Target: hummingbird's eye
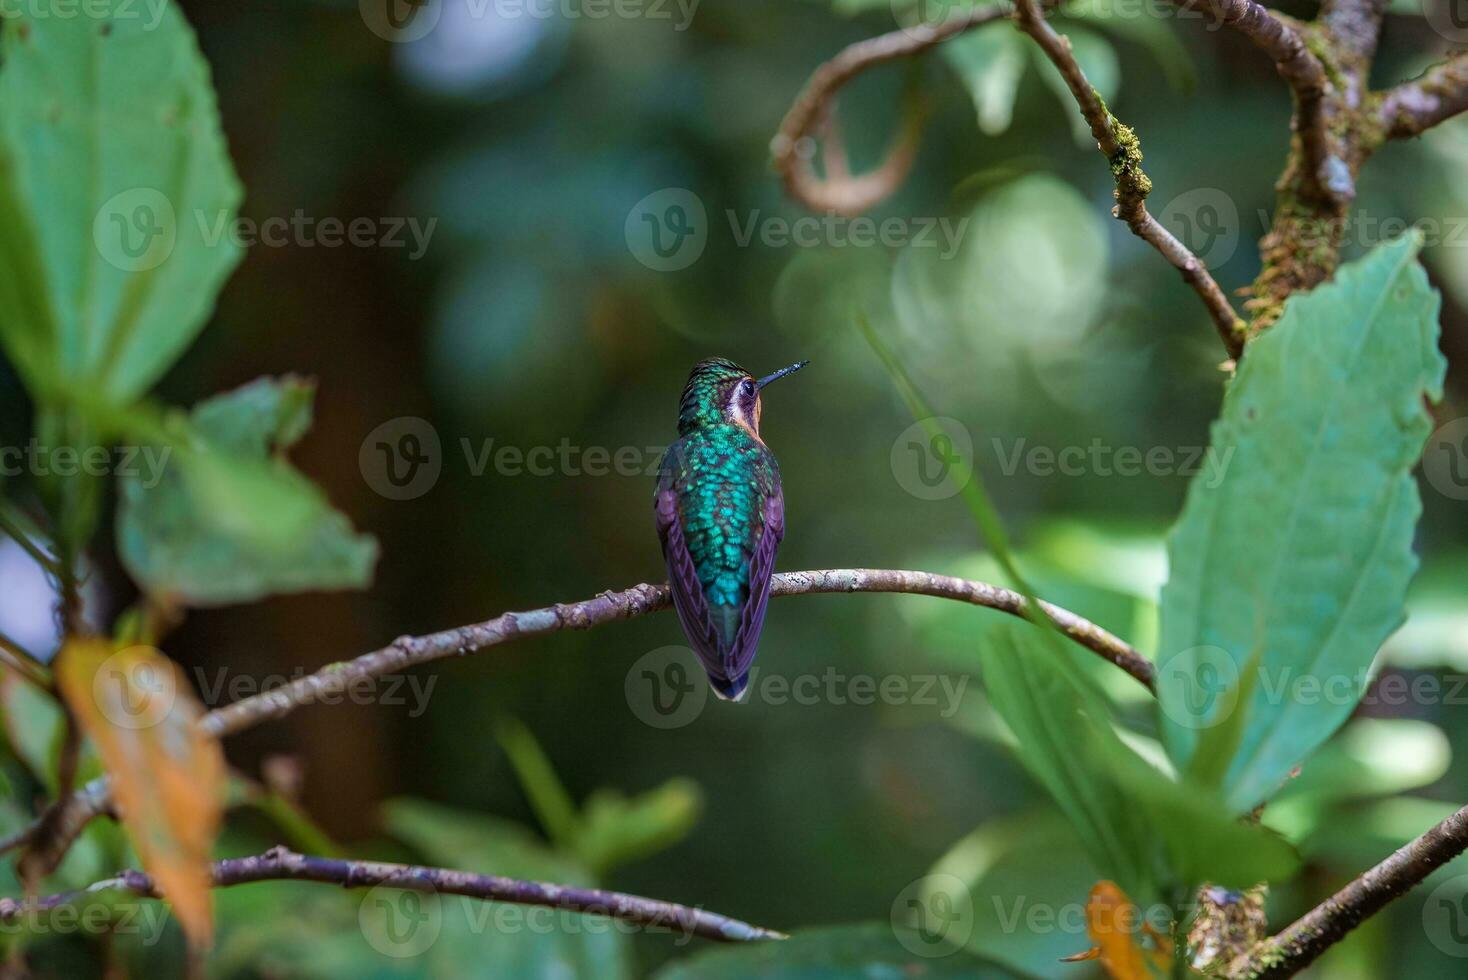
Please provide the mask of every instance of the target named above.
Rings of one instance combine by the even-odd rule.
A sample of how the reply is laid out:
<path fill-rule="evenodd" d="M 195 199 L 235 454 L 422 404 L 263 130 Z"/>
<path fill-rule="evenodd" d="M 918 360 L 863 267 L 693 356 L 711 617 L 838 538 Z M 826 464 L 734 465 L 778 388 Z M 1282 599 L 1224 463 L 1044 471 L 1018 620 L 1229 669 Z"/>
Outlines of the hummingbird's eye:
<path fill-rule="evenodd" d="M 740 385 L 741 394 L 747 397 L 753 396 L 755 392 L 755 386 L 753 382 L 749 380 L 745 380 Z"/>

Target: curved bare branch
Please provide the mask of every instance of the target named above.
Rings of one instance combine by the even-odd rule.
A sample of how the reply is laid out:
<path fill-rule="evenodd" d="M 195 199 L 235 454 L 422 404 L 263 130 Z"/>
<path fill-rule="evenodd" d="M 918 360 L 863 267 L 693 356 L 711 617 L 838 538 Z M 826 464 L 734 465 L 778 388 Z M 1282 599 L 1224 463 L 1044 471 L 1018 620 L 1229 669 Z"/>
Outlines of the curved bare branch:
<path fill-rule="evenodd" d="M 927 23 L 894 31 L 850 45 L 816 70 L 785 116 L 771 144 L 774 165 L 783 180 L 789 196 L 811 210 L 848 215 L 863 213 L 892 194 L 907 179 L 919 144 L 924 112 L 915 99 L 909 107 L 902 127 L 894 139 L 883 162 L 871 172 L 857 176 L 831 171 L 824 180 L 816 173 L 812 160 L 818 131 L 834 118 L 836 93 L 859 74 L 877 65 L 917 56 L 966 31 L 1011 16 L 1007 4 L 968 10 L 934 23 Z M 836 159 L 844 159 L 844 150 L 833 146 Z M 839 137 L 829 132 L 827 138 L 839 144 Z"/>

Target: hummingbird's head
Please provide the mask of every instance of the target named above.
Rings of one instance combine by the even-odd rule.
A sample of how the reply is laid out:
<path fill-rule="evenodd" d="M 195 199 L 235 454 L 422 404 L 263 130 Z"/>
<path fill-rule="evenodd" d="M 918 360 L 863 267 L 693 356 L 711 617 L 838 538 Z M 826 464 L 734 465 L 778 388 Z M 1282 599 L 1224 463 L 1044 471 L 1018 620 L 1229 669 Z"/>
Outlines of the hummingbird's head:
<path fill-rule="evenodd" d="M 741 425 L 758 438 L 761 409 L 760 393 L 765 386 L 804 367 L 809 361 L 802 361 L 762 378 L 757 378 L 727 358 L 709 358 L 696 364 L 682 393 L 679 414 L 679 435 L 684 436 L 703 426 L 722 424 Z"/>

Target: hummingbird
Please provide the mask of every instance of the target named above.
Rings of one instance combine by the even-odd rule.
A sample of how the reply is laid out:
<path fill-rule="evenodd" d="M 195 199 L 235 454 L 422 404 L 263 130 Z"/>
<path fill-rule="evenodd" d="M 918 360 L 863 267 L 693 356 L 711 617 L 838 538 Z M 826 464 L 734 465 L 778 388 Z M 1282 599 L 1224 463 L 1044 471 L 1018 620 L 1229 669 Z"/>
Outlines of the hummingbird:
<path fill-rule="evenodd" d="M 654 500 L 655 520 L 668 573 L 673 602 L 686 637 L 702 663 L 715 694 L 723 700 L 737 700 L 745 691 L 765 616 L 776 551 L 785 533 L 784 502 L 777 460 L 760 436 L 761 392 L 770 383 L 798 371 L 810 362 L 802 361 L 758 379 L 728 358 L 710 358 L 696 363 L 681 394 L 678 421 L 679 438 L 662 457 Z"/>

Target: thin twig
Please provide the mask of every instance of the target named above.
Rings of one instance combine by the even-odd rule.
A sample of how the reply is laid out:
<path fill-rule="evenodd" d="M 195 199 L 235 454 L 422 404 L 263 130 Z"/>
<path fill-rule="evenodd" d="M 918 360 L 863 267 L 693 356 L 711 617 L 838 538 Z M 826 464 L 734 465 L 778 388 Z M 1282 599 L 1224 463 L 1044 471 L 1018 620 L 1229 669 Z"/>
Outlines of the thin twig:
<path fill-rule="evenodd" d="M 45 690 L 51 690 L 52 682 L 50 671 L 37 656 L 11 637 L 0 630 L 0 662 L 35 685 Z"/>
<path fill-rule="evenodd" d="M 741 942 L 787 938 L 782 933 L 696 908 L 627 894 L 437 868 L 299 855 L 279 845 L 260 855 L 216 861 L 212 869 L 214 886 L 223 887 L 273 880 L 309 881 L 355 888 L 380 886 L 417 892 L 462 896 L 481 900 L 546 907 L 604 916 L 630 923 L 723 942 Z M 32 900 L 0 899 L 0 921 L 7 922 L 67 905 L 103 891 L 124 890 L 149 898 L 161 897 L 152 879 L 144 871 L 128 870 L 78 891 Z"/>
<path fill-rule="evenodd" d="M 1230 356 L 1237 359 L 1242 353 L 1245 325 L 1207 269 L 1205 264 L 1149 214 L 1144 203 L 1153 186 L 1143 169 L 1140 142 L 1132 129 L 1120 123 L 1111 113 L 1076 61 L 1068 38 L 1056 33 L 1045 21 L 1035 0 L 1019 0 L 1016 19 L 1019 29 L 1033 38 L 1063 77 L 1103 155 L 1107 158 L 1115 179 L 1117 206 L 1114 212 L 1139 237 L 1151 245 L 1178 270 L 1202 300 Z"/>
<path fill-rule="evenodd" d="M 825 120 L 833 116 L 836 93 L 859 74 L 877 65 L 916 56 L 963 32 L 1009 16 L 1011 8 L 1005 4 L 966 10 L 935 23 L 926 23 L 877 36 L 848 46 L 816 70 L 787 113 L 770 145 L 774 164 L 790 197 L 813 211 L 856 215 L 878 204 L 903 184 L 914 160 L 923 122 L 920 108 L 911 107 L 883 162 L 869 173 L 858 176 L 829 172 L 826 181 L 818 176 L 812 162 L 815 135 Z M 836 159 L 844 159 L 844 148 L 835 148 Z"/>
<path fill-rule="evenodd" d="M 8 512 L 10 505 L 6 502 L 0 500 L 0 531 L 12 539 L 45 571 L 55 574 L 59 571 L 58 559 L 49 554 L 38 544 L 29 535 L 14 516 Z"/>
<path fill-rule="evenodd" d="M 58 808 L 58 814 L 55 819 L 57 844 L 67 849 L 93 818 L 110 811 L 109 785 L 105 777 L 100 777 L 87 783 Z M 36 837 L 46 819 L 44 815 L 32 823 L 0 839 L 0 853 L 5 853 L 27 844 Z"/>
<path fill-rule="evenodd" d="M 57 699 L 63 713 L 64 733 L 57 760 L 57 794 L 55 802 L 41 815 L 35 831 L 27 841 L 27 849 L 17 863 L 17 871 L 28 892 L 57 868 L 86 822 L 76 823 L 77 808 L 73 805 L 82 741 L 82 733 L 76 717 L 64 700 Z"/>
<path fill-rule="evenodd" d="M 1468 849 L 1468 807 L 1463 808 L 1388 857 L 1275 936 L 1234 960 L 1227 975 L 1234 980 L 1271 980 L 1295 975 L 1366 919 L 1422 882 L 1428 875 Z"/>
<path fill-rule="evenodd" d="M 1403 83 L 1383 93 L 1379 107 L 1379 119 L 1389 138 L 1403 138 L 1416 136 L 1452 117 L 1468 110 L 1468 51 L 1463 51 L 1430 69 L 1417 79 Z"/>
<path fill-rule="evenodd" d="M 416 637 L 403 636 L 388 646 L 348 661 L 329 664 L 312 674 L 209 712 L 199 722 L 208 733 L 219 738 L 286 715 L 302 706 L 351 691 L 352 686 L 409 667 L 482 650 L 523 637 L 597 626 L 653 613 L 672 607 L 668 585 L 641 584 L 621 591 L 608 591 L 588 600 L 501 615 L 484 622 Z M 775 574 L 770 594 L 780 596 L 847 593 L 897 593 L 949 598 L 1025 618 L 1026 600 L 1019 593 L 990 584 L 920 571 L 880 569 L 829 569 Z M 1040 605 L 1066 636 L 1117 666 L 1151 690 L 1155 688 L 1153 664 L 1124 641 L 1082 617 L 1042 600 Z M 107 778 L 100 777 L 87 784 L 62 811 L 59 825 L 78 830 L 109 806 Z M 31 839 L 36 824 L 0 840 L 0 854 Z"/>

